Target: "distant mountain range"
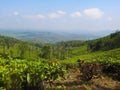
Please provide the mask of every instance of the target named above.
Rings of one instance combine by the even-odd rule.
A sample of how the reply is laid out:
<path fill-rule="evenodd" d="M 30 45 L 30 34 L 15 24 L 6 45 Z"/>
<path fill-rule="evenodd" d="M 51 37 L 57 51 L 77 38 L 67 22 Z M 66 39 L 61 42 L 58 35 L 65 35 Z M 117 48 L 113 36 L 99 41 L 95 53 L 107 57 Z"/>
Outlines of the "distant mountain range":
<path fill-rule="evenodd" d="M 0 34 L 3 35 L 12 37 L 25 41 L 27 41 L 35 43 L 53 43 L 62 41 L 77 40 L 85 40 L 98 38 L 101 37 L 97 35 L 93 35 L 88 33 L 89 34 L 75 33 L 61 32 L 46 31 L 26 31 L 18 30 L 20 31 L 14 30 L 0 30 Z"/>

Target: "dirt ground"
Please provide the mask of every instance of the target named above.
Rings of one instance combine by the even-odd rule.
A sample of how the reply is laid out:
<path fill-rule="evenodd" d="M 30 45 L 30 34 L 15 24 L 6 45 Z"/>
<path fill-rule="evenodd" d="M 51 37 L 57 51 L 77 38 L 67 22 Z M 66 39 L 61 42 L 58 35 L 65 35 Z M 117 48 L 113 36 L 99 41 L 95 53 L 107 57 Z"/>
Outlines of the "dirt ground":
<path fill-rule="evenodd" d="M 47 89 L 49 88 L 44 89 L 47 90 L 120 90 L 120 82 L 118 81 L 116 81 L 112 79 L 111 78 L 104 75 L 100 75 L 102 76 L 98 78 L 93 78 L 93 79 L 89 81 L 85 81 L 81 80 L 81 78 L 80 71 L 78 70 L 70 70 L 70 73 L 65 76 L 65 78 L 60 79 L 53 82 L 52 87 L 52 88 Z M 47 87 L 49 86 L 45 86 Z"/>

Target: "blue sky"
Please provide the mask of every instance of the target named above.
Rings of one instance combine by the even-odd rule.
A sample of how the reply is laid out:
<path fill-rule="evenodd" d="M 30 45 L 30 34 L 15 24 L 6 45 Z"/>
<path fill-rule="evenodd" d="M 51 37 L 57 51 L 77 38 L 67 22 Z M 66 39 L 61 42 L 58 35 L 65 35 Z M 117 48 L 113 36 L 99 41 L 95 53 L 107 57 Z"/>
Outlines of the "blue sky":
<path fill-rule="evenodd" d="M 34 30 L 50 30 L 57 31 L 76 32 L 86 32 L 86 31 L 90 32 L 111 31 L 113 30 L 120 29 L 120 0 L 0 0 L 0 28 L 3 29 L 14 29 L 19 30 L 17 29 Z"/>

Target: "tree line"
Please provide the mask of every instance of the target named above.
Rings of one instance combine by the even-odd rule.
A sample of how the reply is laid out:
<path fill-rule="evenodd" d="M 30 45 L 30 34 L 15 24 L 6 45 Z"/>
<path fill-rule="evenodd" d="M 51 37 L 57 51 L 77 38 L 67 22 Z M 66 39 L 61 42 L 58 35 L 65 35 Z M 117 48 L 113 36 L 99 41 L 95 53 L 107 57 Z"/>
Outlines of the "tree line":
<path fill-rule="evenodd" d="M 120 46 L 120 31 L 118 31 L 116 32 L 111 34 L 105 37 L 93 40 L 84 41 L 78 40 L 68 41 L 64 41 L 53 44 L 47 44 L 41 45 L 25 42 L 18 40 L 14 38 L 4 36 L 0 36 L 0 55 L 4 57 L 11 56 L 13 58 L 33 58 L 31 59 L 38 58 L 51 59 L 57 59 L 62 60 L 71 58 L 75 55 L 73 55 L 73 51 L 75 47 L 79 47 L 87 45 L 87 50 L 90 51 L 107 50 L 113 49 L 115 48 L 119 48 Z"/>
<path fill-rule="evenodd" d="M 87 42 L 88 48 L 88 50 L 93 51 L 104 50 L 108 50 L 116 48 L 119 48 L 120 46 L 120 31 L 116 31 L 116 32 L 109 35 L 105 37 L 94 40 L 92 40 Z"/>

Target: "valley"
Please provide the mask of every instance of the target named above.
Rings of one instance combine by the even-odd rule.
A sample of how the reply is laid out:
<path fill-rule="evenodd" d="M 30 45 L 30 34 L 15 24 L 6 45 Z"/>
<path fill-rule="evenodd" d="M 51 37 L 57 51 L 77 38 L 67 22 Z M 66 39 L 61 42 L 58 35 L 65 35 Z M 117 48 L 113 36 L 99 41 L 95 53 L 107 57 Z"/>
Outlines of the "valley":
<path fill-rule="evenodd" d="M 12 37 L 4 36 L 0 36 L 0 69 L 1 67 L 0 74 L 0 86 L 1 90 L 5 89 L 8 90 L 10 89 L 15 90 L 17 89 L 22 90 L 27 90 L 25 89 L 34 90 L 43 90 L 43 88 L 46 90 L 54 90 L 58 89 L 63 90 L 61 89 L 70 90 L 80 90 L 78 89 L 87 90 L 119 90 L 120 82 L 120 69 L 119 71 L 120 65 L 120 33 L 119 31 L 116 32 L 111 34 L 107 36 L 91 40 L 77 40 L 65 41 L 54 43 L 50 43 L 36 44 L 32 42 L 28 42 L 19 40 Z M 40 84 L 44 82 L 45 84 Z"/>

